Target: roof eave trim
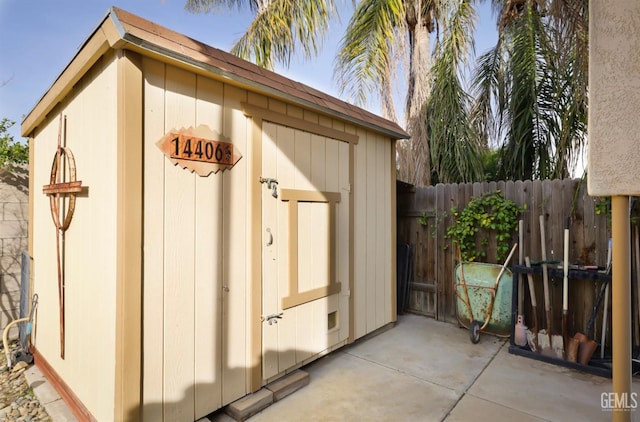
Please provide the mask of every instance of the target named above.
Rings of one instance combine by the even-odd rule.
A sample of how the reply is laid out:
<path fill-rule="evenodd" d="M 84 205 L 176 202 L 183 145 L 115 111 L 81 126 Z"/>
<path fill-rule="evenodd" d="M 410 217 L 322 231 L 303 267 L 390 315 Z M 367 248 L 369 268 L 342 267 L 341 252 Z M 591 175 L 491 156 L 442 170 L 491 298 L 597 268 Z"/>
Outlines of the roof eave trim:
<path fill-rule="evenodd" d="M 407 139 L 407 134 L 391 130 L 337 111 L 328 107 L 324 107 L 320 105 L 268 86 L 237 75 L 233 73 L 195 59 L 186 54 L 182 54 L 173 50 L 167 49 L 126 32 L 122 35 L 122 39 L 128 43 L 138 48 L 199 69 L 217 76 L 254 89 L 259 92 L 284 100 L 288 102 L 321 112 L 323 114 L 329 115 L 351 123 L 361 127 L 365 127 L 373 131 L 384 134 L 394 139 Z"/>
<path fill-rule="evenodd" d="M 110 22 L 114 24 L 120 37 L 125 31 L 116 19 L 108 19 L 115 14 L 112 7 L 100 22 L 91 35 L 80 47 L 76 54 L 23 120 L 21 127 L 21 135 L 28 138 L 35 129 L 46 117 L 49 112 L 66 96 L 85 73 L 94 65 L 96 61 L 112 47 L 115 41 L 110 35 L 106 24 Z"/>
<path fill-rule="evenodd" d="M 116 11 L 112 7 L 92 34 L 79 50 L 71 61 L 25 118 L 21 126 L 21 134 L 25 137 L 30 136 L 37 127 L 64 97 L 71 91 L 73 87 L 98 59 L 110 49 L 124 48 L 128 44 L 138 49 L 156 54 L 228 80 L 265 94 L 321 113 L 385 135 L 395 140 L 402 139 L 407 139 L 407 133 L 386 128 L 341 112 L 298 97 L 288 93 L 237 75 L 233 73 L 195 59 L 189 56 L 157 45 L 135 36 L 126 31 L 119 19 Z"/>

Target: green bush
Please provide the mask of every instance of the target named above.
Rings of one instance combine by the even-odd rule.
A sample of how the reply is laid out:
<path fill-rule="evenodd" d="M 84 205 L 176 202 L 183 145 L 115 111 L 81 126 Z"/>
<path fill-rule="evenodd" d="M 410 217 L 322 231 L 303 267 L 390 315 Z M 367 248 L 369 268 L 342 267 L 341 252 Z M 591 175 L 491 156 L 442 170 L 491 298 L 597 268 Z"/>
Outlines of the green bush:
<path fill-rule="evenodd" d="M 10 164 L 24 164 L 28 163 L 29 155 L 29 150 L 28 145 L 20 143 L 14 140 L 12 135 L 8 133 L 8 129 L 12 127 L 16 123 L 4 117 L 0 122 L 0 167 L 5 168 Z"/>
<path fill-rule="evenodd" d="M 512 201 L 505 198 L 500 190 L 495 191 L 474 199 L 461 211 L 456 208 L 451 208 L 450 213 L 455 219 L 455 223 L 447 228 L 447 236 L 459 247 L 463 261 L 477 261 L 487 256 L 485 251 L 490 239 L 486 236 L 482 237 L 479 233 L 485 233 L 490 236 L 495 234 L 497 246 L 497 258 L 500 262 L 505 260 L 511 248 L 511 239 L 518 225 L 518 216 L 523 209 Z M 476 248 L 479 243 L 480 248 Z"/>

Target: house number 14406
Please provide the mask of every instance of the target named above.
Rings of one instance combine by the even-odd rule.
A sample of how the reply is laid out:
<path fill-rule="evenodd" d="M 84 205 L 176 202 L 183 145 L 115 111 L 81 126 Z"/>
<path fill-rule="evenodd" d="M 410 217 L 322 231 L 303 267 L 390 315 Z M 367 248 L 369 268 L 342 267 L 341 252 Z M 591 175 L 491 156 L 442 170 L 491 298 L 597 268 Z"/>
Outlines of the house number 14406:
<path fill-rule="evenodd" d="M 233 164 L 233 144 L 225 142 L 218 142 L 181 134 L 171 139 L 171 158 L 182 159 L 212 163 L 227 164 Z"/>

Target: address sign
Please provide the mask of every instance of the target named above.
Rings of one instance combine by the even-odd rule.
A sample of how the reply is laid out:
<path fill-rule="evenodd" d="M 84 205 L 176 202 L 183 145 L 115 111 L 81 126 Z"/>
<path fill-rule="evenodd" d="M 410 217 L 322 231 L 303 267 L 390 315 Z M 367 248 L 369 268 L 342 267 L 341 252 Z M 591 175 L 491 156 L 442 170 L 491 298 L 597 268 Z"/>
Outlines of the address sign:
<path fill-rule="evenodd" d="M 182 159 L 212 163 L 231 165 L 233 156 L 233 144 L 224 142 L 219 142 L 190 136 L 181 134 L 172 134 L 175 136 L 171 140 L 172 147 L 171 158 Z"/>
<path fill-rule="evenodd" d="M 234 149 L 233 143 L 217 140 L 209 139 L 209 136 L 216 137 L 206 126 L 200 126 L 197 128 L 182 129 L 178 131 L 170 131 L 158 142 L 158 146 L 171 161 L 199 174 L 203 176 L 233 167 L 241 157 Z M 210 135 L 205 137 L 203 133 Z"/>

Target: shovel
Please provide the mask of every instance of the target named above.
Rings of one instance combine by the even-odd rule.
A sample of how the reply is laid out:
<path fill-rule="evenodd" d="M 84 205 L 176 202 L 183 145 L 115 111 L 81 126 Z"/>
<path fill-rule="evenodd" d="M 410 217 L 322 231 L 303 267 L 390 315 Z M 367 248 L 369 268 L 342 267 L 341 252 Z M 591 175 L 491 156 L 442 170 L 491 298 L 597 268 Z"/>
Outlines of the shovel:
<path fill-rule="evenodd" d="M 535 290 L 534 282 L 532 273 L 527 273 L 528 284 L 530 293 L 532 309 L 532 314 L 533 324 L 531 329 L 526 329 L 527 342 L 530 348 L 534 352 L 536 352 L 538 347 L 537 340 L 537 336 L 538 332 L 537 323 L 538 318 L 537 313 L 537 306 Z M 527 256 L 525 259 L 526 267 L 531 268 L 530 258 Z"/>
<path fill-rule="evenodd" d="M 569 239 L 569 217 L 565 217 L 564 228 L 564 251 L 563 274 L 563 299 L 562 322 L 562 335 L 563 343 L 568 345 L 569 341 L 567 325 L 568 323 L 568 285 Z"/>
<path fill-rule="evenodd" d="M 518 273 L 518 308 L 517 321 L 514 333 L 514 343 L 519 346 L 525 346 L 527 343 L 527 336 L 526 332 L 527 328 L 524 322 L 523 308 L 524 294 L 524 290 L 522 274 Z M 524 221 L 520 219 L 519 224 L 519 265 L 523 265 L 523 239 Z"/>
<path fill-rule="evenodd" d="M 578 362 L 584 365 L 588 364 L 598 344 L 593 339 L 593 329 L 598 310 L 602 301 L 603 297 L 608 296 L 608 289 L 609 285 L 608 281 L 604 281 L 602 284 L 587 325 L 586 334 L 580 333 L 575 334 L 574 339 L 578 339 L 579 343 Z M 606 320 L 606 313 L 602 320 Z"/>
<path fill-rule="evenodd" d="M 601 347 L 601 359 L 604 359 L 604 353 L 606 342 L 607 325 L 608 313 L 608 307 L 609 295 L 610 283 L 606 283 L 604 303 L 602 324 Z M 608 252 L 606 272 L 608 274 L 610 274 L 611 270 L 612 239 L 609 239 L 608 248 Z M 637 227 L 636 229 L 636 236 L 637 234 Z"/>
<path fill-rule="evenodd" d="M 562 336 L 551 335 L 552 329 L 552 313 L 549 286 L 547 260 L 545 238 L 546 240 L 544 221 L 544 215 L 539 215 L 540 226 L 543 278 L 544 295 L 545 303 L 546 325 L 546 329 L 540 330 L 538 334 L 538 343 L 541 353 L 553 357 L 563 359 L 564 351 Z"/>
<path fill-rule="evenodd" d="M 542 262 L 543 287 L 544 289 L 544 299 L 546 323 L 546 329 L 540 330 L 538 333 L 537 340 L 540 353 L 547 354 L 551 354 L 550 332 L 551 330 L 551 318 L 550 299 L 547 268 L 546 259 L 545 231 L 544 222 L 544 216 L 540 214 L 539 220 L 541 240 Z"/>

